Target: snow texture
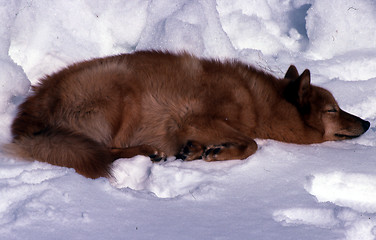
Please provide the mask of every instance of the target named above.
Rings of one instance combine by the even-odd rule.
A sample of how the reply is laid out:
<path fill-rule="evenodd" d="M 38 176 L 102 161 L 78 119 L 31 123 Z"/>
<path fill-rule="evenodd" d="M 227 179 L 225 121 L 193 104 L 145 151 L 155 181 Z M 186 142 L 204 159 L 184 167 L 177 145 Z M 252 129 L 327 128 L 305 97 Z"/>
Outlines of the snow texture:
<path fill-rule="evenodd" d="M 236 58 L 281 77 L 290 64 L 295 64 L 301 73 L 306 67 L 311 70 L 313 83 L 331 90 L 342 108 L 371 122 L 371 129 L 358 139 L 303 146 L 267 140 L 256 140 L 260 147 L 257 153 L 245 160 L 209 163 L 201 161 L 184 162 L 170 158 L 165 162 L 152 164 L 149 158 L 139 156 L 129 159 L 119 159 L 114 164 L 114 178 L 90 180 L 76 174 L 74 170 L 41 163 L 13 159 L 0 152 L 0 239 L 256 239 L 331 239 L 362 240 L 375 239 L 376 233 L 376 76 L 376 2 L 372 0 L 345 1 L 339 0 L 233 0 L 139 0 L 125 1 L 60 0 L 16 1 L 0 0 L 0 130 L 0 144 L 10 141 L 9 128 L 17 108 L 29 91 L 30 84 L 36 84 L 41 77 L 74 62 L 97 57 L 146 49 L 158 49 L 174 51 L 185 50 L 202 57 Z"/>

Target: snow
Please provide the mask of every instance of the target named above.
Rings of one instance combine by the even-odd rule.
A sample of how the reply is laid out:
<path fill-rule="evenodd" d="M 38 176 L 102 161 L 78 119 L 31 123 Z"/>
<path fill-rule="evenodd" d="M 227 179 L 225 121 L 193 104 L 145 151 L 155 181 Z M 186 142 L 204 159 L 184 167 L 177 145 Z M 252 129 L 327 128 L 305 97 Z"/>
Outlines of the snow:
<path fill-rule="evenodd" d="M 353 173 L 333 172 L 328 174 L 317 174 L 313 176 L 307 188 L 308 192 L 316 197 L 319 202 L 332 202 L 337 205 L 351 208 L 363 212 L 376 212 L 376 202 L 372 199 L 376 199 L 376 185 L 375 187 L 376 177 L 372 175 Z"/>
<path fill-rule="evenodd" d="M 0 153 L 0 239 L 268 239 L 375 239 L 376 233 L 376 100 L 376 3 L 372 0 L 347 1 L 301 0 L 268 0 L 200 1 L 196 0 L 68 1 L 64 0 L 14 1 L 0 0 L 0 143 L 7 143 L 10 139 L 9 127 L 15 115 L 17 106 L 27 94 L 31 83 L 36 84 L 39 78 L 73 62 L 96 57 L 145 49 L 186 50 L 203 57 L 237 58 L 282 77 L 290 64 L 295 64 L 301 73 L 306 67 L 311 70 L 313 83 L 329 89 L 334 95 L 342 108 L 371 122 L 371 129 L 358 139 L 304 146 L 282 143 L 270 140 L 257 140 L 260 149 L 246 160 L 207 163 L 202 161 L 184 162 L 171 158 L 161 163 L 151 163 L 149 158 L 139 156 L 129 159 L 120 159 L 114 162 L 114 179 L 87 179 L 66 168 L 15 159 Z"/>

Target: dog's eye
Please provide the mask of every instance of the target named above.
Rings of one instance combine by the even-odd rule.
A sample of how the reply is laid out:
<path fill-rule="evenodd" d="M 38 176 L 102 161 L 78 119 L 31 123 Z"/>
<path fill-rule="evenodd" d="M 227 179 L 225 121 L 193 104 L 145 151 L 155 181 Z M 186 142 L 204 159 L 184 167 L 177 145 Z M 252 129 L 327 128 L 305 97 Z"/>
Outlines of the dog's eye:
<path fill-rule="evenodd" d="M 332 113 L 336 113 L 338 111 L 334 108 L 332 109 L 327 110 L 327 112 Z"/>

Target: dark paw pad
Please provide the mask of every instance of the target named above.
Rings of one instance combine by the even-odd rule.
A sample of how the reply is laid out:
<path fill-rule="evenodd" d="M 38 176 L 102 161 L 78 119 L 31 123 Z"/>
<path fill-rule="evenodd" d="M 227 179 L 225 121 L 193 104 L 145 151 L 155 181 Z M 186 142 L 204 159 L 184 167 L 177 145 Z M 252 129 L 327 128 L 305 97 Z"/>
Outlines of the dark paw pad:
<path fill-rule="evenodd" d="M 176 156 L 177 159 L 187 160 L 187 161 L 191 160 L 200 159 L 203 157 L 201 157 L 203 152 L 203 146 L 193 141 L 187 141 L 187 142 L 181 149 L 181 150 Z"/>
<path fill-rule="evenodd" d="M 208 145 L 205 150 L 203 156 L 204 159 L 208 161 L 215 160 L 216 156 L 226 147 L 223 145 Z"/>
<path fill-rule="evenodd" d="M 155 153 L 150 155 L 149 156 L 151 160 L 151 161 L 155 162 L 166 161 L 167 159 L 167 158 L 166 154 L 158 152 L 159 153 Z"/>
<path fill-rule="evenodd" d="M 233 144 L 229 143 L 223 143 L 225 144 L 214 145 L 210 145 L 206 146 L 203 156 L 203 159 L 207 161 L 213 161 L 220 160 L 219 158 L 218 160 L 218 155 L 221 154 L 224 149 L 227 149 L 233 147 Z"/>
<path fill-rule="evenodd" d="M 205 150 L 204 155 L 206 157 L 211 154 L 213 155 L 217 155 L 221 150 L 221 147 L 208 146 Z"/>

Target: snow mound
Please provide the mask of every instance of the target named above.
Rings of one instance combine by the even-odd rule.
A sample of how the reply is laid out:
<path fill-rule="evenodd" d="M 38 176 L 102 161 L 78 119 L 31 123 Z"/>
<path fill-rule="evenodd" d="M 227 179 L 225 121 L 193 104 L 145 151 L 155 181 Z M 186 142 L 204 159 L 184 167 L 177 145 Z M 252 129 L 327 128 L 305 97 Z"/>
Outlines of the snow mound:
<path fill-rule="evenodd" d="M 333 209 L 323 209 L 301 208 L 292 208 L 288 209 L 280 210 L 273 212 L 273 216 L 275 220 L 282 223 L 287 226 L 300 225 L 300 224 L 309 225 L 313 225 L 319 227 L 328 228 L 332 228 L 338 224 L 338 220 L 335 217 Z"/>
<path fill-rule="evenodd" d="M 361 212 L 376 213 L 376 175 L 359 174 L 355 173 L 333 172 L 334 173 L 320 174 L 315 174 L 309 180 L 306 188 L 308 192 L 316 197 L 319 202 L 330 202 L 343 207 L 348 207 Z"/>
<path fill-rule="evenodd" d="M 12 10 L 17 16 L 12 29 L 11 42 L 9 52 L 13 59 L 24 68 L 30 80 L 34 83 L 44 75 L 66 66 L 69 63 L 106 55 L 132 51 L 135 47 L 146 24 L 148 2 L 140 0 L 107 2 L 89 1 L 71 2 L 42 0 L 36 2 L 20 1 L 19 9 Z M 35 67 L 37 63 L 42 64 L 37 68 Z M 78 12 L 71 9 L 79 9 Z"/>
<path fill-rule="evenodd" d="M 376 27 L 376 19 L 375 15 L 376 7 L 373 0 L 366 0 L 353 2 L 349 1 L 334 0 L 329 2 L 321 1 L 314 1 L 307 13 L 306 22 L 307 34 L 310 42 L 308 52 L 317 59 L 329 59 L 336 55 L 341 55 L 344 53 L 356 50 L 369 49 L 374 49 L 376 46 L 375 37 L 376 39 L 376 33 L 374 30 Z"/>
<path fill-rule="evenodd" d="M 273 212 L 273 219 L 285 226 L 297 226 L 302 225 L 313 226 L 326 229 L 333 229 L 341 231 L 347 240 L 373 240 L 376 236 L 376 224 L 375 220 L 376 200 L 376 175 L 353 173 L 347 173 L 336 171 L 337 172 L 315 174 L 309 177 L 305 187 L 306 190 L 316 198 L 318 202 L 322 203 L 320 208 L 302 207 L 297 207 L 280 209 Z"/>
<path fill-rule="evenodd" d="M 358 212 L 348 209 L 308 208 L 290 208 L 288 209 L 278 210 L 273 213 L 273 219 L 285 226 L 297 226 L 301 225 L 312 226 L 327 229 L 333 229 L 338 231 L 342 231 L 344 236 L 346 240 L 373 240 L 376 236 L 376 224 L 374 220 L 374 216 L 366 214 L 361 214 Z M 345 226 L 344 230 L 341 230 L 341 226 Z"/>
<path fill-rule="evenodd" d="M 226 163 L 208 163 L 203 161 L 185 162 L 177 160 L 173 157 L 169 158 L 166 162 L 157 163 L 153 163 L 149 157 L 141 156 L 137 156 L 130 159 L 120 159 L 114 162 L 111 182 L 114 187 L 121 188 L 127 188 L 144 191 L 152 193 L 161 198 L 169 198 L 182 197 L 190 199 L 194 199 L 198 196 L 205 196 L 206 199 L 211 199 L 210 194 L 214 189 L 214 182 L 224 178 L 228 173 L 222 168 L 228 169 L 239 164 L 238 160 Z"/>

